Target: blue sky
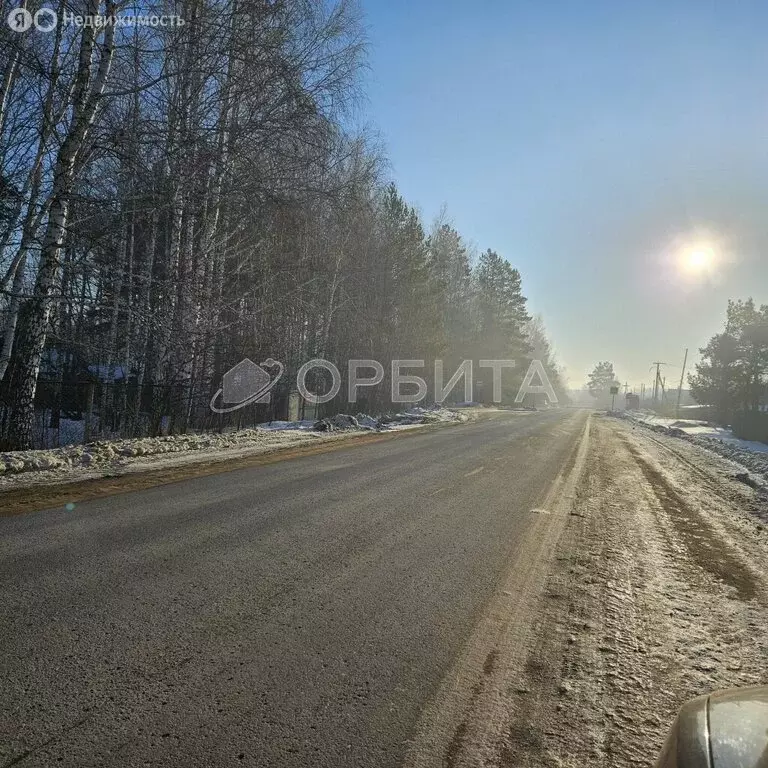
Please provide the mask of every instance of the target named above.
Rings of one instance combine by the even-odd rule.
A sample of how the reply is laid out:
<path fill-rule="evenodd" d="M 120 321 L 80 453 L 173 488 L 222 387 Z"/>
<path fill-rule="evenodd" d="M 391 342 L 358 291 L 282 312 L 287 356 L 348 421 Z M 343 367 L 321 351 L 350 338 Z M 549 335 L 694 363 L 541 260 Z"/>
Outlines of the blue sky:
<path fill-rule="evenodd" d="M 431 0 L 361 0 L 370 43 L 367 116 L 381 132 L 398 186 L 429 223 L 444 204 L 455 227 L 479 249 L 494 248 L 520 270 L 532 312 L 541 312 L 572 386 L 580 386 L 595 361 L 612 360 L 623 382 L 651 381 L 647 368 L 656 359 L 681 365 L 685 346 L 694 354 L 722 324 L 727 299 L 752 297 L 768 304 L 768 6 L 758 2 L 523 2 Z M 678 269 L 678 254 L 693 242 L 713 243 L 717 263 L 712 273 L 693 277 Z"/>

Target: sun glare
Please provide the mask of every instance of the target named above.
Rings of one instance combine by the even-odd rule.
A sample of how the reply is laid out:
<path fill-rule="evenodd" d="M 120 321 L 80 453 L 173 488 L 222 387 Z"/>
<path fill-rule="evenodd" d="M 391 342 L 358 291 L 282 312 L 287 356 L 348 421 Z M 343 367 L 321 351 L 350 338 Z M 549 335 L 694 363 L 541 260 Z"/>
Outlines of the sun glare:
<path fill-rule="evenodd" d="M 684 271 L 690 275 L 695 276 L 707 274 L 712 271 L 716 261 L 716 255 L 712 246 L 704 244 L 699 244 L 685 249 L 682 254 L 681 264 Z"/>

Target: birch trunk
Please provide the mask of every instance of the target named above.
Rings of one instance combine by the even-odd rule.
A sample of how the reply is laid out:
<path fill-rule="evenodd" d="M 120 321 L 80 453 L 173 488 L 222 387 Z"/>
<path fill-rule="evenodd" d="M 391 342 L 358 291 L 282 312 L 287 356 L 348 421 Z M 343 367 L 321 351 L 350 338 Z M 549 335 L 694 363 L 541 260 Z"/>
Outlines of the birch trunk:
<path fill-rule="evenodd" d="M 115 399 L 115 383 L 116 363 L 115 354 L 117 346 L 117 338 L 120 313 L 120 302 L 123 285 L 125 267 L 128 251 L 128 228 L 126 218 L 124 214 L 121 223 L 121 233 L 119 254 L 119 259 L 112 287 L 113 297 L 107 347 L 106 369 L 107 373 L 106 380 L 102 384 L 99 409 L 100 419 L 99 432 L 104 437 L 107 432 L 107 414 L 110 407 L 114 413 Z"/>
<path fill-rule="evenodd" d="M 95 29 L 87 27 L 83 29 L 80 47 L 78 69 L 73 92 L 73 107 L 70 128 L 57 154 L 54 170 L 49 214 L 41 248 L 40 261 L 33 295 L 29 305 L 29 319 L 19 343 L 20 374 L 9 429 L 9 441 L 15 449 L 30 449 L 33 443 L 34 400 L 42 355 L 45 345 L 52 305 L 52 298 L 58 279 L 60 254 L 66 230 L 77 160 L 96 114 L 99 100 L 107 82 L 114 52 L 114 26 L 107 26 L 100 59 L 95 76 L 92 72 L 94 50 L 96 46 Z M 86 11 L 95 17 L 100 9 L 100 2 L 89 0 Z M 107 2 L 105 14 L 114 15 L 115 2 Z"/>
<path fill-rule="evenodd" d="M 151 217 L 149 242 L 147 246 L 140 278 L 141 283 L 138 315 L 140 326 L 138 345 L 139 362 L 137 376 L 137 390 L 133 416 L 132 436 L 136 436 L 139 426 L 143 388 L 148 363 L 147 359 L 150 328 L 152 322 L 151 309 L 151 293 L 159 217 L 158 212 L 154 208 Z"/>
<path fill-rule="evenodd" d="M 15 38 L 17 44 L 13 53 L 6 63 L 0 88 L 0 136 L 4 133 L 7 114 L 7 107 L 11 92 L 12 92 L 18 75 L 18 67 L 23 39 L 22 35 L 17 35 Z M 23 0 L 18 7 L 19 10 L 26 10 L 28 4 L 27 0 Z M 4 6 L 2 14 L 5 18 L 7 14 Z"/>

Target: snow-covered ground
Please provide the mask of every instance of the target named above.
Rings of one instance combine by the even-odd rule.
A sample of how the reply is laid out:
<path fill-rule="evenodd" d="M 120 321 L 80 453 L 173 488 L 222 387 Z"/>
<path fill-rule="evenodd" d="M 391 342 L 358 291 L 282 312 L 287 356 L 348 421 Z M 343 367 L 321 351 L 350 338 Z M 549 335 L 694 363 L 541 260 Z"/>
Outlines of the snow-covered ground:
<path fill-rule="evenodd" d="M 467 414 L 440 408 L 426 408 L 415 407 L 396 414 L 375 418 L 365 414 L 354 416 L 342 414 L 318 421 L 273 421 L 251 429 L 221 433 L 205 433 L 146 438 L 96 441 L 85 445 L 70 445 L 54 449 L 8 452 L 0 454 L 0 489 L 45 483 L 81 480 L 103 476 L 171 467 L 193 462 L 231 458 L 347 438 L 366 432 L 382 432 L 423 427 L 430 424 L 467 421 Z"/>
<path fill-rule="evenodd" d="M 653 764 L 678 708 L 689 699 L 717 689 L 763 684 L 768 678 L 768 641 L 763 628 L 768 620 L 765 562 L 768 555 L 768 498 L 732 479 L 727 462 L 687 440 L 677 440 L 626 424 L 594 419 L 587 469 L 556 553 L 546 592 L 532 621 L 528 657 L 500 703 L 509 702 L 509 728 L 499 749 L 502 758 L 484 764 L 581 768 L 585 766 L 628 768 Z"/>
<path fill-rule="evenodd" d="M 768 444 L 759 442 L 740 439 L 733 434 L 732 430 L 714 425 L 709 422 L 697 420 L 666 418 L 647 412 L 627 412 L 633 420 L 642 422 L 652 426 L 661 426 L 668 430 L 679 430 L 688 435 L 714 439 L 728 443 L 738 448 L 757 453 L 768 453 Z"/>
<path fill-rule="evenodd" d="M 667 418 L 645 411 L 626 411 L 624 416 L 634 422 L 648 427 L 658 432 L 687 440 L 716 453 L 748 471 L 761 475 L 764 481 L 768 482 L 768 444 L 740 439 L 730 430 L 704 421 Z"/>

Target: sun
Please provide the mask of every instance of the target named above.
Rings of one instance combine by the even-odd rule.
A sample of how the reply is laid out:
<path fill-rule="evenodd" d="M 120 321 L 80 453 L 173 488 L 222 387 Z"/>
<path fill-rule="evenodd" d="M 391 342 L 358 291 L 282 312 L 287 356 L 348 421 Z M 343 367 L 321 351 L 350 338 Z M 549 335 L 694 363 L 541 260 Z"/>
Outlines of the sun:
<path fill-rule="evenodd" d="M 715 265 L 716 261 L 716 254 L 714 249 L 711 245 L 705 244 L 697 244 L 682 250 L 681 266 L 686 273 L 693 276 L 698 276 L 710 273 Z"/>

